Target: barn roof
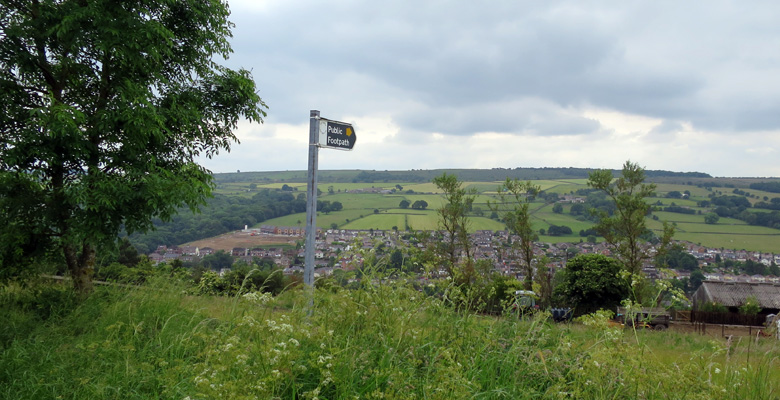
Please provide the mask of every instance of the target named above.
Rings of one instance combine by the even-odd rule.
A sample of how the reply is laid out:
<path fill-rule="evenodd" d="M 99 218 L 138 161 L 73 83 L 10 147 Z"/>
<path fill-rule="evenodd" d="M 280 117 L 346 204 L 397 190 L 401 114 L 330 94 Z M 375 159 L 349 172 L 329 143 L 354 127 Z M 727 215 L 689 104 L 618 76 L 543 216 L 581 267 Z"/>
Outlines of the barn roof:
<path fill-rule="evenodd" d="M 738 307 L 744 304 L 745 300 L 749 297 L 753 296 L 757 299 L 761 308 L 767 308 L 780 309 L 780 284 L 766 283 L 705 281 L 697 291 L 703 291 L 704 299 L 718 303 L 728 307 Z"/>

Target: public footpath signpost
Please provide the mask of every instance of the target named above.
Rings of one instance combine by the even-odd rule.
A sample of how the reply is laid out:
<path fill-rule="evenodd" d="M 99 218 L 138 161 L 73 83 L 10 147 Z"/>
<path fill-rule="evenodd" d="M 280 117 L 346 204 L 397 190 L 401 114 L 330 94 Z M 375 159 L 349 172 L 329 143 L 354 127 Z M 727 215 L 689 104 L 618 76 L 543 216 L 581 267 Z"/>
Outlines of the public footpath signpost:
<path fill-rule="evenodd" d="M 355 131 L 351 124 L 320 118 L 320 112 L 316 110 L 310 110 L 309 152 L 307 188 L 307 216 L 305 254 L 304 283 L 308 288 L 313 288 L 314 280 L 314 256 L 316 241 L 317 173 L 318 163 L 318 151 L 320 147 L 341 150 L 352 150 L 356 141 Z"/>

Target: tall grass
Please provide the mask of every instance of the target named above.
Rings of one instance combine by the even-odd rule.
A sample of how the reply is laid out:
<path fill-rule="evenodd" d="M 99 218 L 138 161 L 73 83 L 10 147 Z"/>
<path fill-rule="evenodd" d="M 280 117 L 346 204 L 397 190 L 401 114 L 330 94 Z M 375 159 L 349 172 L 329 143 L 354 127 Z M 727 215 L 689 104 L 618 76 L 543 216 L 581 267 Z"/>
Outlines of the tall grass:
<path fill-rule="evenodd" d="M 456 311 L 442 299 L 424 296 L 402 284 L 366 286 L 359 290 L 317 290 L 310 316 L 307 297 L 300 291 L 288 291 L 275 298 L 254 292 L 235 298 L 185 296 L 177 286 L 159 282 L 142 289 L 99 288 L 91 297 L 77 304 L 66 287 L 40 286 L 36 289 L 5 286 L 0 293 L 0 318 L 13 323 L 0 329 L 0 399 L 216 399 L 375 399 L 620 398 L 721 399 L 741 398 L 766 399 L 778 397 L 778 349 L 774 341 L 751 342 L 749 363 L 747 341 L 717 342 L 699 336 L 662 332 L 632 332 L 617 328 L 596 317 L 582 323 L 555 325 L 542 315 L 526 319 L 481 316 Z M 71 308 L 43 313 L 45 302 L 73 301 Z"/>

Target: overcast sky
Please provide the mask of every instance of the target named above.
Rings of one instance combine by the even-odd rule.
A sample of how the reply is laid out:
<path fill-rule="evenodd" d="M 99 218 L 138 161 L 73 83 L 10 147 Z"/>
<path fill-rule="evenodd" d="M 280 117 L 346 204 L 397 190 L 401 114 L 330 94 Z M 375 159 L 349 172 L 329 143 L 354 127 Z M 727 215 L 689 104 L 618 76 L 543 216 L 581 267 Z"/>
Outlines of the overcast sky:
<path fill-rule="evenodd" d="M 628 158 L 648 169 L 706 172 L 714 176 L 780 176 L 780 3 L 773 1 L 722 1 L 690 2 L 668 1 L 385 1 L 231 0 L 234 53 L 225 65 L 251 70 L 260 94 L 269 107 L 265 124 L 242 124 L 236 132 L 242 143 L 202 164 L 214 172 L 307 170 L 309 110 L 321 110 L 322 117 L 353 123 L 358 139 L 352 152 L 320 149 L 319 169 L 403 170 L 444 168 L 587 167 L 619 169 Z"/>

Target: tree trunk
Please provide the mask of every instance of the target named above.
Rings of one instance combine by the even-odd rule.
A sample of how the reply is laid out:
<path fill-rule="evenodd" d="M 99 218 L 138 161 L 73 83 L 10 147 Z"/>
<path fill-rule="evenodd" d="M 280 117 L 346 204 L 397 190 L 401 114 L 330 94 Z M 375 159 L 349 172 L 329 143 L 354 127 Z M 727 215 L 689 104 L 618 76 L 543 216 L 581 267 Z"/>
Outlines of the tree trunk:
<path fill-rule="evenodd" d="M 91 293 L 93 289 L 92 278 L 93 270 L 95 259 L 95 249 L 90 245 L 84 242 L 80 255 L 74 245 L 65 245 L 63 249 L 67 265 L 73 281 L 74 288 L 79 295 L 85 296 Z"/>

